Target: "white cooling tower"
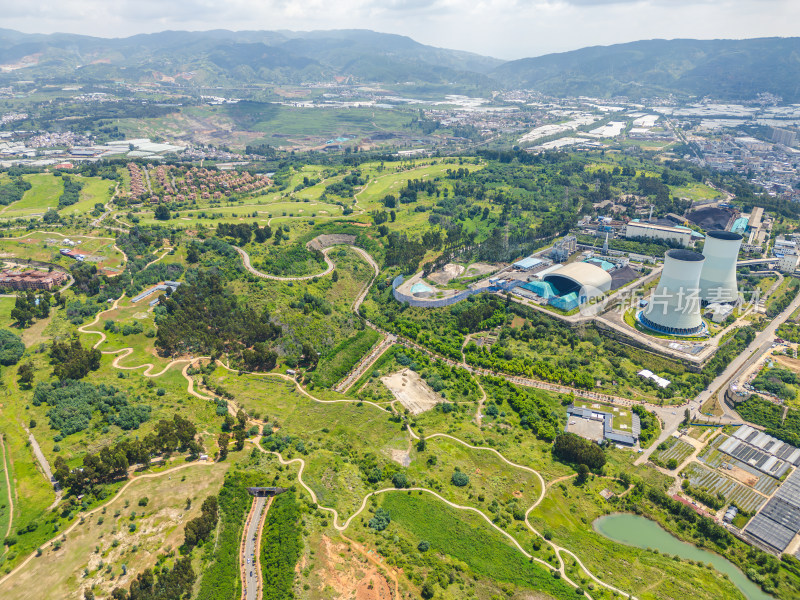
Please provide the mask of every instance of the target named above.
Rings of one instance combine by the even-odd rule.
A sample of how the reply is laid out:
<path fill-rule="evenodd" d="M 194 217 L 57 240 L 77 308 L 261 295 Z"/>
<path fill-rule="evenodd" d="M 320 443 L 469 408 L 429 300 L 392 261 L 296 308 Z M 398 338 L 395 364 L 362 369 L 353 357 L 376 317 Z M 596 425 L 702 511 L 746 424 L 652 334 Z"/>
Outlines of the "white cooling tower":
<path fill-rule="evenodd" d="M 703 264 L 700 280 L 700 295 L 703 303 L 715 302 L 728 303 L 735 303 L 738 299 L 738 289 L 736 275 L 736 265 L 739 251 L 742 241 L 742 235 L 726 231 L 709 231 L 706 236 L 703 254 L 706 259 Z"/>
<path fill-rule="evenodd" d="M 643 324 L 658 332 L 679 335 L 693 335 L 704 329 L 701 313 L 699 290 L 699 281 L 705 258 L 702 254 L 688 250 L 677 249 L 666 251 L 664 265 L 659 282 L 640 318 Z"/>

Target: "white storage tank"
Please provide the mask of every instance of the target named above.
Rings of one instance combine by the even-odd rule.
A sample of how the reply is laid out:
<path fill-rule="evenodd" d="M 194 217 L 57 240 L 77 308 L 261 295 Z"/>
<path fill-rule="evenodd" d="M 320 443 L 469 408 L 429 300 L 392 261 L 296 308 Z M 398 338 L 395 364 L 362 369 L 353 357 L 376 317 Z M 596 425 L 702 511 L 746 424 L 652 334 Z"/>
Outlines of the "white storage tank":
<path fill-rule="evenodd" d="M 736 267 L 739 251 L 742 241 L 742 235 L 727 231 L 709 231 L 706 236 L 703 254 L 705 258 L 700 277 L 700 295 L 704 304 L 711 303 L 735 303 L 739 300 L 736 274 Z"/>

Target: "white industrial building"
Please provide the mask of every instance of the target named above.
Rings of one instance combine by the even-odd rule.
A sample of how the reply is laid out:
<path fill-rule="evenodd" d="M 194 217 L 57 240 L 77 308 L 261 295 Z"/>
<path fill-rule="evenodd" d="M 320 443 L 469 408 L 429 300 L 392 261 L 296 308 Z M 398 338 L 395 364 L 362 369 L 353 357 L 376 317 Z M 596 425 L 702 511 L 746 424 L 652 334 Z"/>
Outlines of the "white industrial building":
<path fill-rule="evenodd" d="M 675 242 L 685 247 L 691 244 L 692 238 L 692 231 L 686 228 L 666 226 L 640 222 L 631 222 L 626 225 L 626 230 L 625 235 L 627 239 L 636 238 L 656 239 Z"/>
<path fill-rule="evenodd" d="M 557 270 L 551 272 L 544 276 L 543 280 L 549 283 L 558 291 L 559 295 L 565 295 L 575 292 L 583 300 L 595 297 L 610 291 L 612 283 L 612 276 L 602 268 L 587 262 L 576 262 L 568 264 Z"/>

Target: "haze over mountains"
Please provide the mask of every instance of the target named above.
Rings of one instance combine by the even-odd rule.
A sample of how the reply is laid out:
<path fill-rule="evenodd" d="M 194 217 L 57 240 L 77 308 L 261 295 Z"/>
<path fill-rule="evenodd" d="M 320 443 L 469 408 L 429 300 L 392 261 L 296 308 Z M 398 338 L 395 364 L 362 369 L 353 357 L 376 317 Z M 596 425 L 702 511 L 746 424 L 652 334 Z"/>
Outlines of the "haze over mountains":
<path fill-rule="evenodd" d="M 42 79 L 58 83 L 116 81 L 141 82 L 164 81 L 189 87 L 246 85 L 260 83 L 295 84 L 343 78 L 358 82 L 390 85 L 411 82 L 419 86 L 449 86 L 458 91 L 488 91 L 500 88 L 531 88 L 556 96 L 628 96 L 633 98 L 657 95 L 710 96 L 735 100 L 750 99 L 760 92 L 774 93 L 788 102 L 800 102 L 800 38 L 766 38 L 743 40 L 654 40 L 596 47 L 505 62 L 494 58 L 420 44 L 409 37 L 363 30 L 341 30 L 302 32 L 279 31 L 244 31 L 166 32 L 111 39 L 69 34 L 28 34 L 0 29 L 0 82 L 7 84 L 19 80 Z"/>

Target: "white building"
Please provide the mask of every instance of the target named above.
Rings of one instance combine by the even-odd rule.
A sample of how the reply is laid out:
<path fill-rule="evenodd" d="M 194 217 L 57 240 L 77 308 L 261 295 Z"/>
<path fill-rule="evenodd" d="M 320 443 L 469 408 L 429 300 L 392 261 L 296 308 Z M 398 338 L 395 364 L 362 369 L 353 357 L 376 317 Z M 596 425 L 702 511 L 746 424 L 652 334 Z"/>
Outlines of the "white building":
<path fill-rule="evenodd" d="M 691 243 L 692 238 L 692 234 L 691 230 L 684 228 L 665 226 L 639 222 L 631 222 L 626 225 L 626 232 L 625 234 L 627 239 L 636 238 L 641 238 L 667 240 L 671 240 L 680 244 L 685 247 Z"/>
<path fill-rule="evenodd" d="M 797 269 L 800 256 L 793 254 L 787 253 L 780 257 L 778 263 L 778 267 L 781 272 L 788 273 L 792 273 Z"/>

